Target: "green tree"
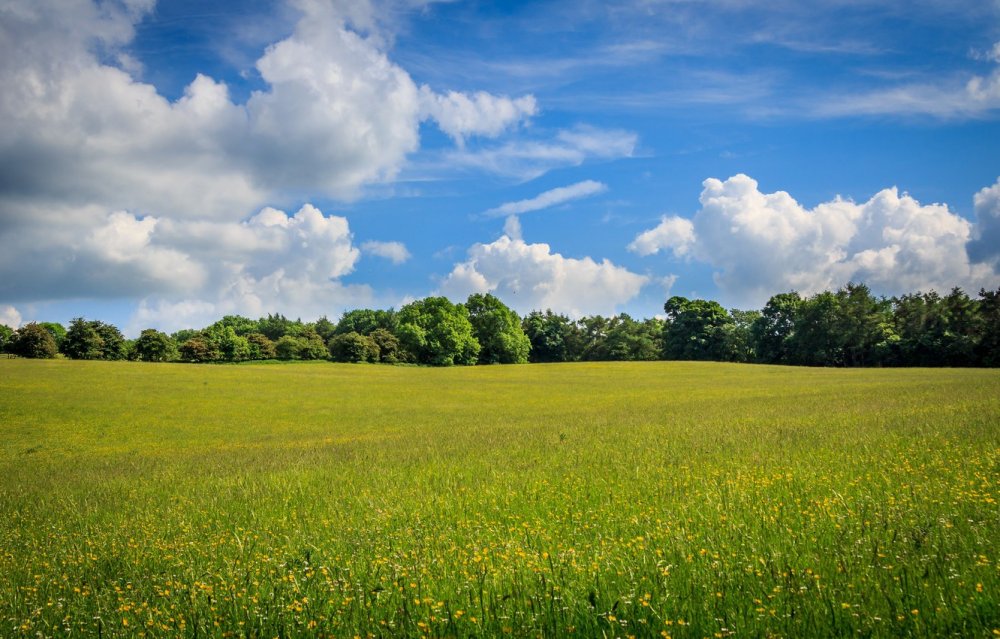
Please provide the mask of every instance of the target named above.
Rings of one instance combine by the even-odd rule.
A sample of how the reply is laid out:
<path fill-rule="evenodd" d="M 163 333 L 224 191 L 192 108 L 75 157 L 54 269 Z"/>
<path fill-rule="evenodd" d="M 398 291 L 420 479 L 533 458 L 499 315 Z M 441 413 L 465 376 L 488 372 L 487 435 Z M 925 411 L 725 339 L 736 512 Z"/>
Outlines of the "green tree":
<path fill-rule="evenodd" d="M 664 358 L 670 360 L 705 360 L 724 361 L 728 359 L 726 351 L 727 344 L 726 335 L 727 327 L 732 323 L 732 319 L 724 308 L 716 302 L 701 299 L 691 300 L 678 296 L 672 296 L 664 306 L 667 317 L 663 339 Z"/>
<path fill-rule="evenodd" d="M 250 359 L 251 349 L 247 338 L 238 334 L 232 325 L 213 325 L 206 333 L 207 338 L 214 342 L 223 360 L 233 362 L 244 361 Z"/>
<path fill-rule="evenodd" d="M 379 348 L 379 361 L 390 364 L 411 361 L 408 352 L 402 346 L 399 340 L 393 333 L 386 329 L 382 328 L 376 328 L 369 336 Z"/>
<path fill-rule="evenodd" d="M 304 327 L 301 321 L 297 320 L 290 320 L 280 314 L 268 315 L 258 320 L 258 326 L 256 330 L 266 336 L 275 343 L 282 337 L 286 335 L 298 336 Z"/>
<path fill-rule="evenodd" d="M 118 328 L 113 325 L 101 322 L 96 320 L 91 322 L 94 326 L 102 342 L 101 353 L 101 359 L 110 360 L 123 360 L 127 359 L 128 353 L 128 343 Z"/>
<path fill-rule="evenodd" d="M 297 338 L 299 341 L 299 358 L 305 360 L 316 360 L 327 359 L 329 356 L 329 351 L 326 344 L 318 333 L 313 329 L 306 326 Z"/>
<path fill-rule="evenodd" d="M 275 344 L 276 358 L 284 360 L 294 360 L 301 359 L 300 353 L 302 348 L 302 342 L 297 338 L 290 335 L 283 335 Z"/>
<path fill-rule="evenodd" d="M 52 335 L 57 345 L 57 349 L 61 347 L 62 343 L 66 336 L 67 332 L 66 328 L 62 324 L 55 322 L 39 322 L 38 324 L 50 332 Z"/>
<path fill-rule="evenodd" d="M 350 363 L 367 362 L 379 362 L 380 351 L 379 346 L 372 337 L 354 332 L 344 334 L 334 335 L 329 342 L 329 351 L 333 361 Z"/>
<path fill-rule="evenodd" d="M 191 337 L 179 346 L 179 356 L 183 361 L 194 362 L 210 362 L 219 360 L 221 356 L 217 346 L 214 342 L 201 334 Z"/>
<path fill-rule="evenodd" d="M 514 364 L 527 362 L 531 346 L 530 341 L 523 331 L 520 318 L 516 313 L 491 294 L 474 294 L 469 296 L 465 304 L 473 330 L 473 334 L 480 345 L 478 364 Z"/>
<path fill-rule="evenodd" d="M 26 358 L 49 359 L 56 357 L 58 351 L 55 340 L 47 329 L 36 323 L 32 322 L 23 326 L 14 332 L 12 340 L 8 347 L 10 353 Z"/>
<path fill-rule="evenodd" d="M 522 322 L 522 327 L 530 343 L 529 362 L 557 362 L 574 361 L 580 358 L 583 343 L 578 326 L 564 315 L 553 313 L 550 309 L 543 312 L 533 311 L 526 316 Z"/>
<path fill-rule="evenodd" d="M 354 332 L 363 335 L 369 335 L 379 328 L 395 333 L 399 325 L 397 314 L 393 309 L 387 310 L 357 309 L 344 312 L 337 324 L 334 334 L 343 334 Z"/>
<path fill-rule="evenodd" d="M 841 306 L 836 294 L 825 291 L 804 300 L 801 305 L 790 342 L 790 349 L 794 363 L 815 366 L 845 366 L 845 334 L 842 330 Z"/>
<path fill-rule="evenodd" d="M 979 309 L 980 324 L 979 337 L 976 344 L 976 361 L 981 365 L 995 367 L 1000 366 L 1000 287 L 995 291 L 980 290 L 978 303 Z"/>
<path fill-rule="evenodd" d="M 770 298 L 758 317 L 754 319 L 750 328 L 750 337 L 753 351 L 758 362 L 775 364 L 787 364 L 793 361 L 791 350 L 791 340 L 803 299 L 795 291 L 775 295 Z"/>
<path fill-rule="evenodd" d="M 7 352 L 7 347 L 12 341 L 14 334 L 14 330 L 4 324 L 0 324 L 0 353 Z"/>
<path fill-rule="evenodd" d="M 752 331 L 753 324 L 762 316 L 759 311 L 751 310 L 729 309 L 729 315 L 733 320 L 722 328 L 723 340 L 722 353 L 723 361 L 738 362 L 749 362 L 756 361 L 756 355 Z"/>
<path fill-rule="evenodd" d="M 81 317 L 77 317 L 72 320 L 62 345 L 62 352 L 67 356 L 73 359 L 94 360 L 102 358 L 104 346 L 103 339 L 97 329 L 97 324 Z"/>
<path fill-rule="evenodd" d="M 453 304 L 445 297 L 429 297 L 404 306 L 398 313 L 399 325 L 398 336 L 404 347 L 411 352 L 417 362 L 431 365 L 446 366 L 456 364 L 472 365 L 476 363 L 480 346 L 474 335 L 465 305 Z"/>
<path fill-rule="evenodd" d="M 162 362 L 171 361 L 177 358 L 178 352 L 176 344 L 172 338 L 166 334 L 155 329 L 150 328 L 142 331 L 139 337 L 135 340 L 133 351 L 136 358 L 142 361 L 153 362 Z"/>
<path fill-rule="evenodd" d="M 274 359 L 276 356 L 275 344 L 262 333 L 251 333 L 246 335 L 249 351 L 249 359 L 254 360 L 261 360 Z"/>

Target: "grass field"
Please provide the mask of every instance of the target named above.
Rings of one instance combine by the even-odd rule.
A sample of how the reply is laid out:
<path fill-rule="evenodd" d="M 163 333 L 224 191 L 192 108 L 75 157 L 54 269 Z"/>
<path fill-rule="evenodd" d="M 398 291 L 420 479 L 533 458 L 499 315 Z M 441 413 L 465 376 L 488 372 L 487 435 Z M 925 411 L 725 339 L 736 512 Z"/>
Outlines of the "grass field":
<path fill-rule="evenodd" d="M 995 636 L 1000 626 L 1000 370 L 832 370 L 687 363 L 577 364 L 439 369 L 331 364 L 219 366 L 53 361 L 0 360 L 0 637 L 22 636 L 531 636 L 638 637 Z"/>

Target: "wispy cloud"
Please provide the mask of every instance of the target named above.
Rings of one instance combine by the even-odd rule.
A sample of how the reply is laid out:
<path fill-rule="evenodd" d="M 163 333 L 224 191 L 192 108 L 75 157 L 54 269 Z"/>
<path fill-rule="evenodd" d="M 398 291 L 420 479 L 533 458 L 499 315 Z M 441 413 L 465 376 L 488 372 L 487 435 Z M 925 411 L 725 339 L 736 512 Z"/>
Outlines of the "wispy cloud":
<path fill-rule="evenodd" d="M 483 214 L 489 217 L 500 217 L 525 213 L 545 209 L 574 200 L 580 199 L 601 193 L 607 190 L 607 186 L 603 183 L 591 180 L 586 180 L 568 186 L 555 188 L 544 192 L 533 198 L 505 203 L 497 207 L 488 210 Z"/>

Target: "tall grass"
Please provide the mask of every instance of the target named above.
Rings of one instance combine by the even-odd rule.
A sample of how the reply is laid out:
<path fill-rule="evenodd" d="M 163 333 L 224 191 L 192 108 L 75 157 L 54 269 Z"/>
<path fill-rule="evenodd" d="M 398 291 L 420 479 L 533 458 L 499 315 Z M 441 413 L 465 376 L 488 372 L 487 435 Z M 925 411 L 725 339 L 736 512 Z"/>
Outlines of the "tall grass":
<path fill-rule="evenodd" d="M 992 636 L 1000 633 L 1000 372 L 985 370 L 832 370 L 683 363 L 614 363 L 432 369 L 353 365 L 211 366 L 55 361 L 0 360 L 0 636 L 238 636 L 577 636 L 702 637 L 749 636 Z"/>

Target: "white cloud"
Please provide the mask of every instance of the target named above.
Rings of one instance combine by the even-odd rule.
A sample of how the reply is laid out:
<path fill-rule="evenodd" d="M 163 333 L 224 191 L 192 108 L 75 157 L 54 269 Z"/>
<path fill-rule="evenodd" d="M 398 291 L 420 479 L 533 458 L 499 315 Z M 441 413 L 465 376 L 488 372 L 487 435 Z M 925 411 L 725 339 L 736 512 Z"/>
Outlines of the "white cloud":
<path fill-rule="evenodd" d="M 905 84 L 864 93 L 835 96 L 824 96 L 811 107 L 814 114 L 821 116 L 870 115 L 903 114 L 908 115 L 927 115 L 942 118 L 962 118 L 979 117 L 989 112 L 1000 108 L 1000 67 L 999 65 L 986 75 L 972 74 Z M 1000 42 L 996 43 L 991 51 L 981 56 L 985 60 L 1000 65 Z"/>
<path fill-rule="evenodd" d="M 533 198 L 503 204 L 487 211 L 483 214 L 492 217 L 499 217 L 520 214 L 539 210 L 562 204 L 566 202 L 591 196 L 606 191 L 608 187 L 603 183 L 591 180 L 586 180 L 568 186 L 555 188 L 544 192 Z"/>
<path fill-rule="evenodd" d="M 368 241 L 363 243 L 361 247 L 363 251 L 389 260 L 394 264 L 401 264 L 407 261 L 411 255 L 403 243 L 394 241 L 390 242 L 374 241 Z"/>
<path fill-rule="evenodd" d="M 13 329 L 19 329 L 22 319 L 21 315 L 16 308 L 10 305 L 0 305 L 0 325 L 4 325 Z"/>
<path fill-rule="evenodd" d="M 9 0 L 0 13 L 0 233 L 0 300 L 15 302 L 83 298 L 147 299 L 137 317 L 216 310 L 300 314 L 331 311 L 346 301 L 372 298 L 367 286 L 344 286 L 338 280 L 352 269 L 359 256 L 344 217 L 326 217 L 308 204 L 291 216 L 265 205 L 321 197 L 353 199 L 370 186 L 392 180 L 419 145 L 420 121 L 433 116 L 444 131 L 461 141 L 469 136 L 498 137 L 538 111 L 533 96 L 512 98 L 479 92 L 438 94 L 417 86 L 407 72 L 387 57 L 387 36 L 380 32 L 374 4 L 294 0 L 302 16 L 288 37 L 267 47 L 255 64 L 264 85 L 243 103 L 235 102 L 226 84 L 198 73 L 175 102 L 132 75 L 140 69 L 123 51 L 153 0 L 96 3 L 91 0 Z M 371 243 L 365 249 L 399 263 L 409 255 L 402 243 Z"/>
<path fill-rule="evenodd" d="M 465 138 L 476 135 L 493 138 L 537 113 L 537 104 L 533 95 L 527 95 L 514 99 L 504 96 L 497 96 L 481 91 L 471 94 L 453 91 L 442 94 L 436 93 L 425 84 L 420 90 L 421 113 L 426 118 L 433 119 L 443 131 L 460 144 L 464 143 Z"/>
<path fill-rule="evenodd" d="M 452 165 L 464 166 L 525 180 L 534 179 L 555 168 L 580 165 L 589 160 L 609 160 L 630 157 L 634 154 L 638 141 L 638 136 L 632 132 L 621 130 L 607 130 L 590 127 L 577 127 L 570 130 L 559 131 L 553 140 L 520 140 L 506 143 L 502 145 L 474 150 L 457 150 L 448 154 L 446 160 Z"/>
<path fill-rule="evenodd" d="M 982 189 L 974 196 L 974 204 L 977 221 L 974 236 L 968 247 L 970 257 L 979 262 L 996 262 L 1000 256 L 1000 177 L 994 185 Z"/>
<path fill-rule="evenodd" d="M 222 315 L 234 313 L 255 316 L 275 312 L 308 318 L 337 314 L 349 307 L 366 303 L 372 299 L 372 289 L 363 285 L 346 285 L 338 280 L 353 271 L 361 252 L 354 244 L 347 219 L 336 216 L 326 216 L 307 203 L 292 216 L 268 206 L 243 223 L 186 224 L 174 222 L 157 229 L 148 240 L 154 246 L 161 242 L 184 249 L 186 255 L 205 272 L 204 283 L 172 294 L 166 291 L 150 295 L 143 300 L 127 328 L 134 333 L 150 325 L 174 329 L 198 325 L 196 321 L 213 321 Z"/>
<path fill-rule="evenodd" d="M 987 267 L 971 263 L 965 249 L 973 226 L 941 204 L 924 205 L 893 188 L 883 190 L 862 204 L 838 198 L 808 211 L 785 192 L 760 193 L 757 182 L 745 175 L 737 175 L 725 181 L 706 179 L 700 200 L 702 206 L 693 219 L 667 218 L 657 227 L 638 235 L 631 248 L 645 255 L 667 248 L 716 267 L 715 281 L 727 299 L 735 303 L 761 305 L 770 295 L 794 289 L 805 294 L 836 288 L 852 281 L 865 281 L 876 291 L 888 294 L 932 289 L 947 290 L 956 285 L 972 290 L 995 281 L 997 275 Z"/>
<path fill-rule="evenodd" d="M 633 242 L 629 244 L 628 249 L 642 256 L 655 254 L 662 250 L 671 250 L 676 257 L 686 256 L 695 240 L 694 227 L 690 220 L 674 216 L 664 216 L 659 225 L 638 235 Z"/>
<path fill-rule="evenodd" d="M 598 262 L 589 257 L 569 258 L 553 252 L 547 243 L 530 244 L 504 235 L 491 244 L 476 244 L 469 249 L 467 261 L 457 264 L 441 285 L 441 292 L 455 300 L 463 300 L 471 293 L 493 293 L 522 313 L 537 309 L 550 309 L 577 317 L 592 314 L 613 315 L 619 306 L 634 298 L 650 278 L 632 272 L 605 259 Z"/>

